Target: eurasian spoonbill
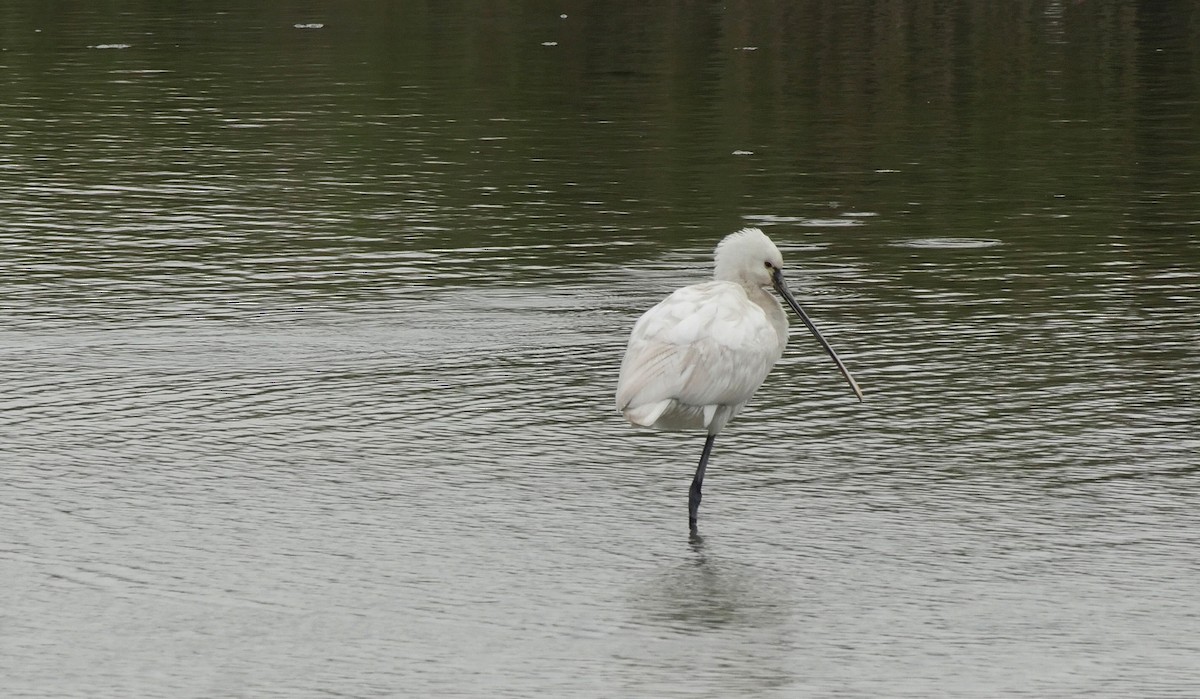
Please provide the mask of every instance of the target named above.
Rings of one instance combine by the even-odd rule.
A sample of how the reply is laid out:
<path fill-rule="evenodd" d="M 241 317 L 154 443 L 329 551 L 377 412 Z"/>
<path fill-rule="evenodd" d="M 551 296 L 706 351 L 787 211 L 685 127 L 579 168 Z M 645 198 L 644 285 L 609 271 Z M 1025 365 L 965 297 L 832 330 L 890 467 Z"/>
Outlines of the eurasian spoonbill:
<path fill-rule="evenodd" d="M 706 430 L 707 436 L 689 493 L 689 526 L 694 535 L 697 531 L 697 514 L 706 467 L 717 433 L 744 408 L 782 354 L 788 338 L 788 320 L 778 300 L 765 290 L 772 286 L 802 320 L 837 366 L 861 402 L 863 394 L 851 374 L 785 286 L 782 255 L 769 238 L 758 228 L 745 228 L 727 236 L 716 246 L 714 280 L 680 288 L 642 315 L 633 328 L 621 368 L 616 395 L 616 406 L 631 424 L 665 430 Z"/>

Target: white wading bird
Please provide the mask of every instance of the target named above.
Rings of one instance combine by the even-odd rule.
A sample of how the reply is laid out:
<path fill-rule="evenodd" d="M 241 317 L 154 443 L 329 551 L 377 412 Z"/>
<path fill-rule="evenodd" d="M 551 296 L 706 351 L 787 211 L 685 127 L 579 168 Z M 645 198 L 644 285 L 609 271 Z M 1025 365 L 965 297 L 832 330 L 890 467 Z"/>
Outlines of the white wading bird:
<path fill-rule="evenodd" d="M 774 287 L 827 351 L 861 402 L 863 393 L 837 355 L 790 293 L 783 278 L 781 252 L 759 228 L 746 228 L 725 237 L 716 247 L 714 280 L 681 288 L 642 315 L 634 326 L 622 365 L 616 395 L 616 406 L 631 424 L 666 430 L 706 430 L 707 436 L 689 493 L 689 525 L 694 535 L 697 531 L 697 515 L 705 469 L 717 433 L 745 407 L 781 355 L 788 339 L 788 320 L 779 302 L 765 288 Z"/>

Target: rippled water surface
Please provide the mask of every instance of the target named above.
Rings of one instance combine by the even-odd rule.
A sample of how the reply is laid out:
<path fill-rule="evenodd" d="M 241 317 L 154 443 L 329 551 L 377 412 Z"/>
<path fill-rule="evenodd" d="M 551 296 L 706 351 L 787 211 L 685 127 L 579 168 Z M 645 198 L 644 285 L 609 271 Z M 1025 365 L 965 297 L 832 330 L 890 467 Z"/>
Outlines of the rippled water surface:
<path fill-rule="evenodd" d="M 939 9 L 920 3 L 788 3 L 766 8 L 519 3 L 514 5 L 235 3 L 128 10 L 25 2 L 0 12 L 0 422 L 0 669 L 6 697 L 502 696 L 1190 697 L 1200 692 L 1200 402 L 1200 81 L 1195 8 L 1103 2 Z M 701 515 L 702 541 L 687 538 L 686 493 L 703 438 L 633 430 L 612 408 L 616 372 L 632 322 L 674 287 L 706 278 L 716 240 L 743 225 L 761 225 L 784 250 L 792 287 L 865 389 L 860 405 L 802 326 L 750 408 L 717 439 Z"/>

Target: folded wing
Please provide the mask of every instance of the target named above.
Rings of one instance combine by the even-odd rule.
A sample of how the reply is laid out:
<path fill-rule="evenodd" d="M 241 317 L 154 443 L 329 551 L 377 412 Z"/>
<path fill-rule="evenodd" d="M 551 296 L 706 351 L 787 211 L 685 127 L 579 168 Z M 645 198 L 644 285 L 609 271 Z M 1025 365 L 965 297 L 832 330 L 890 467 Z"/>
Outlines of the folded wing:
<path fill-rule="evenodd" d="M 634 326 L 621 370 L 617 393 L 617 406 L 632 423 L 669 429 L 718 428 L 740 411 L 753 395 L 783 351 L 780 339 L 762 309 L 750 300 L 738 284 L 716 281 L 682 288 L 645 313 Z"/>

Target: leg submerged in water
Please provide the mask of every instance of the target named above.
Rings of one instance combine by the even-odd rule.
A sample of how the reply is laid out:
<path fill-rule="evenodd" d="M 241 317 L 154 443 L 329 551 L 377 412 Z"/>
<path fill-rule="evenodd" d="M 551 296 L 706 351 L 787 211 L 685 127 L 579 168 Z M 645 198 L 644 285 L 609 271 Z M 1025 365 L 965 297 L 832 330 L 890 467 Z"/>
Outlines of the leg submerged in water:
<path fill-rule="evenodd" d="M 691 532 L 695 533 L 697 529 L 697 518 L 698 510 L 702 497 L 702 485 L 708 461 L 716 435 L 711 433 L 706 439 L 702 454 L 689 491 L 689 525 Z"/>

